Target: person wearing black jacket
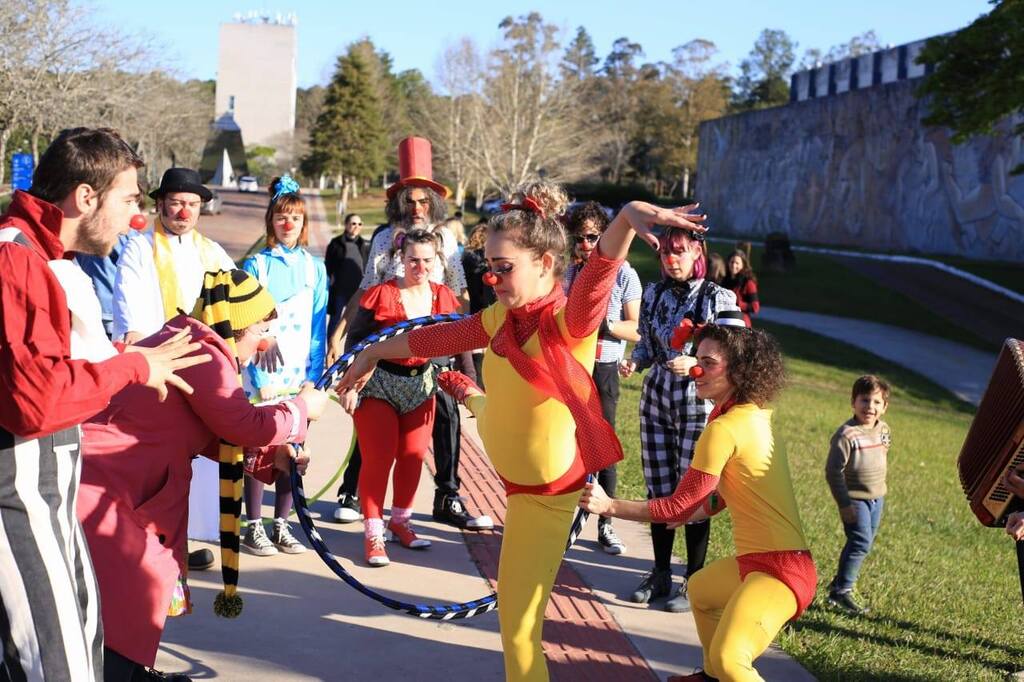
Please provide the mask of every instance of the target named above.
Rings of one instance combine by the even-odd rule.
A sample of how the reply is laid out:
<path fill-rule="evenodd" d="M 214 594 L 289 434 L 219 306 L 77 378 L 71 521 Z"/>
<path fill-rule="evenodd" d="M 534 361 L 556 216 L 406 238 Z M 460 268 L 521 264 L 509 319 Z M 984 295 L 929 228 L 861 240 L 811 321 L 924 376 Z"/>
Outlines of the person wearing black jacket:
<path fill-rule="evenodd" d="M 330 242 L 326 250 L 324 261 L 329 281 L 329 295 L 328 306 L 329 324 L 328 337 L 332 333 L 343 315 L 349 300 L 359 288 L 369 250 L 370 242 L 360 235 L 363 225 L 361 217 L 356 214 L 348 214 L 344 220 L 344 231 Z"/>

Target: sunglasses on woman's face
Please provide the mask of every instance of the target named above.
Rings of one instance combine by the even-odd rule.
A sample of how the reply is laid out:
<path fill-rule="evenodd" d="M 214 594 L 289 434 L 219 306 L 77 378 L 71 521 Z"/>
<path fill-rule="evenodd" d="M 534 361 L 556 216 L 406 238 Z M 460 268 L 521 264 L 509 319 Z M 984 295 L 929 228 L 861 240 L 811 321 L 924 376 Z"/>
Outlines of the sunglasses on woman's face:
<path fill-rule="evenodd" d="M 590 244 L 594 244 L 598 242 L 600 238 L 600 234 L 585 234 L 583 235 L 574 235 L 573 238 L 575 243 L 580 244 L 586 242 Z"/>

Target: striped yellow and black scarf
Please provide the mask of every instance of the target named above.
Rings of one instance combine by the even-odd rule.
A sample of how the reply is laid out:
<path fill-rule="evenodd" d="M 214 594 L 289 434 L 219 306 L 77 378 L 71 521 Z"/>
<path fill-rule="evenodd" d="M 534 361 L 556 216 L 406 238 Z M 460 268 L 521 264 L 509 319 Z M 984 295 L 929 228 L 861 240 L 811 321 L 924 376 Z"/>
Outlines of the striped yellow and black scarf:
<path fill-rule="evenodd" d="M 269 317 L 275 308 L 273 299 L 257 280 L 241 270 L 206 272 L 202 289 L 191 316 L 209 326 L 225 341 L 237 358 L 234 333 Z M 230 618 L 237 617 L 242 609 L 242 599 L 237 593 L 239 569 L 240 521 L 243 482 L 243 448 L 221 439 L 219 449 L 219 477 L 220 537 L 222 572 L 224 590 L 215 598 L 214 609 L 217 615 Z"/>

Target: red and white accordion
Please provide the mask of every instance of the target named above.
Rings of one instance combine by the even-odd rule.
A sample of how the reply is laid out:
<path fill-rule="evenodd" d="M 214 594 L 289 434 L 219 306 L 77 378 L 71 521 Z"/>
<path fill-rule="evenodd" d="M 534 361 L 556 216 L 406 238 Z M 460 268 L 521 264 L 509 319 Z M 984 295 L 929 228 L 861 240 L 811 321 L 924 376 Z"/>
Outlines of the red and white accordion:
<path fill-rule="evenodd" d="M 1007 513 L 1024 508 L 1024 501 L 1019 500 L 1002 482 L 1006 471 L 1024 467 L 1024 343 L 1015 339 L 1007 339 L 997 360 L 996 365 L 964 443 L 958 461 L 960 479 L 972 510 L 982 524 L 994 527 L 1005 526 Z"/>

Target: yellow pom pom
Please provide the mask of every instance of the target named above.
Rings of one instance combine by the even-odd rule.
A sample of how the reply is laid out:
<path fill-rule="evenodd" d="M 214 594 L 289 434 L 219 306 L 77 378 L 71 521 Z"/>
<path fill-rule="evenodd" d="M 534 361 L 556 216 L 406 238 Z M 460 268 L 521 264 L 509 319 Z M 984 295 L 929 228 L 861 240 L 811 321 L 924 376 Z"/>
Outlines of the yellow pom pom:
<path fill-rule="evenodd" d="M 243 602 L 241 597 L 236 594 L 228 596 L 223 590 L 216 597 L 214 603 L 214 611 L 216 615 L 227 618 L 235 618 L 239 616 L 243 607 Z"/>

